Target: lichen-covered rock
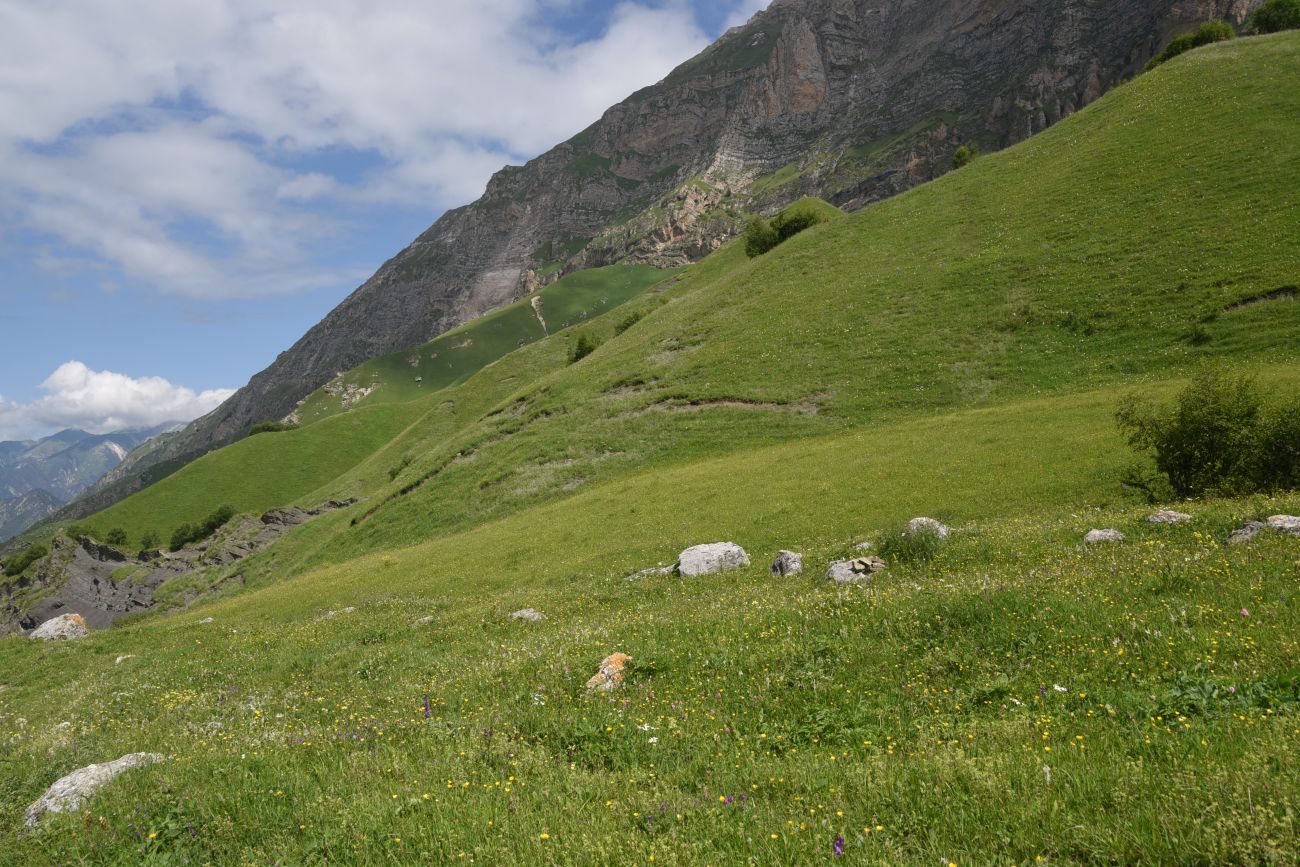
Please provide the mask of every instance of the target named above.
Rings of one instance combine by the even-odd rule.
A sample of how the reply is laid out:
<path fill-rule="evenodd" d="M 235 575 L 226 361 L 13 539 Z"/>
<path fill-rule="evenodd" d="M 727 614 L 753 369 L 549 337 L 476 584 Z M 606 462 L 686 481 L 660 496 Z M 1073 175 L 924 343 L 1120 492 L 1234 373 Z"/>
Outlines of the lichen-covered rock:
<path fill-rule="evenodd" d="M 1192 522 L 1195 518 L 1191 515 L 1169 510 L 1162 510 L 1147 517 L 1146 521 L 1152 524 L 1175 525 L 1179 525 Z"/>
<path fill-rule="evenodd" d="M 683 551 L 679 557 L 677 568 L 678 574 L 684 577 L 693 577 L 746 567 L 750 564 L 750 559 L 742 547 L 730 542 L 722 542 L 693 546 Z"/>
<path fill-rule="evenodd" d="M 1254 521 L 1250 521 L 1237 530 L 1230 534 L 1227 540 L 1227 544 L 1235 546 L 1245 544 L 1251 541 L 1261 532 L 1269 528 L 1269 525 L 1262 522 Z"/>
<path fill-rule="evenodd" d="M 778 553 L 770 568 L 771 574 L 776 577 L 786 577 L 800 574 L 803 570 L 803 559 L 802 554 L 783 550 Z"/>
<path fill-rule="evenodd" d="M 1088 544 L 1118 543 L 1125 541 L 1125 535 L 1116 529 L 1094 529 L 1086 534 L 1083 541 Z"/>
<path fill-rule="evenodd" d="M 1267 522 L 1270 528 L 1278 531 L 1292 535 L 1300 535 L 1300 516 L 1280 515 L 1275 515 L 1268 518 Z"/>
<path fill-rule="evenodd" d="M 519 610 L 512 613 L 511 617 L 516 620 L 536 622 L 542 621 L 546 619 L 545 615 L 538 611 L 530 607 Z"/>
<path fill-rule="evenodd" d="M 26 827 L 35 828 L 45 813 L 59 813 L 77 810 L 102 787 L 129 769 L 165 761 L 165 756 L 151 753 L 132 753 L 105 764 L 93 764 L 70 773 L 53 783 L 40 798 L 28 807 L 25 814 Z"/>
<path fill-rule="evenodd" d="M 621 652 L 616 652 L 607 657 L 601 662 L 597 672 L 586 684 L 586 688 L 591 691 L 606 692 L 616 690 L 624 685 L 624 674 L 627 663 L 631 661 L 633 657 Z"/>
<path fill-rule="evenodd" d="M 81 638 L 89 634 L 89 630 L 83 617 L 79 614 L 73 613 L 59 616 L 46 621 L 32 631 L 29 638 L 49 641 L 56 640 L 71 640 Z"/>
<path fill-rule="evenodd" d="M 906 535 L 913 535 L 932 534 L 941 539 L 945 539 L 949 536 L 951 531 L 949 527 L 934 519 L 926 517 L 917 517 L 908 522 L 905 531 Z"/>
<path fill-rule="evenodd" d="M 873 556 L 835 562 L 829 568 L 826 575 L 827 579 L 839 584 L 846 584 L 861 583 L 869 580 L 871 576 L 886 569 L 887 565 L 883 559 Z"/>

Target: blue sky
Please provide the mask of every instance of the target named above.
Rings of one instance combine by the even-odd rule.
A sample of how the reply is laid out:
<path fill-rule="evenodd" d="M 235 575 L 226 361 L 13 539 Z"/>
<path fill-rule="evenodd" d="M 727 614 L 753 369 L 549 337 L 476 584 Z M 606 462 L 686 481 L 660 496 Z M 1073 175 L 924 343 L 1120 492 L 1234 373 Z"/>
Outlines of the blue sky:
<path fill-rule="evenodd" d="M 100 430 L 204 413 L 268 363 L 446 209 L 476 199 L 491 173 L 507 163 L 520 163 L 586 127 L 608 106 L 664 74 L 765 5 L 765 0 L 305 0 L 133 0 L 130 17 L 115 0 L 0 0 L 0 409 L 0 439 L 31 437 L 69 426 Z"/>

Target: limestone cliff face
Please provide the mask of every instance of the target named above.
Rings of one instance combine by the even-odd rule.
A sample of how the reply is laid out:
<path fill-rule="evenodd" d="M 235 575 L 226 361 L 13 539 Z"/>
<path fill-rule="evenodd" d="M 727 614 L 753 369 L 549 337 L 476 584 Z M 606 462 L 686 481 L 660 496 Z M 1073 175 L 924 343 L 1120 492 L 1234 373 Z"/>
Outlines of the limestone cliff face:
<path fill-rule="evenodd" d="M 174 465 L 237 437 L 254 423 L 287 415 L 301 397 L 366 359 L 420 342 L 525 295 L 567 270 L 625 260 L 669 266 L 701 258 L 736 233 L 744 211 L 770 212 L 803 195 L 815 194 L 852 210 L 941 175 L 959 145 L 977 142 L 986 151 L 1016 143 L 1084 106 L 1140 69 L 1174 35 L 1215 17 L 1241 22 L 1261 0 L 779 0 L 661 81 L 613 107 L 595 125 L 524 166 L 499 171 L 479 202 L 447 213 L 220 409 L 118 469 L 98 491 L 98 506 L 143 484 L 146 465 Z"/>

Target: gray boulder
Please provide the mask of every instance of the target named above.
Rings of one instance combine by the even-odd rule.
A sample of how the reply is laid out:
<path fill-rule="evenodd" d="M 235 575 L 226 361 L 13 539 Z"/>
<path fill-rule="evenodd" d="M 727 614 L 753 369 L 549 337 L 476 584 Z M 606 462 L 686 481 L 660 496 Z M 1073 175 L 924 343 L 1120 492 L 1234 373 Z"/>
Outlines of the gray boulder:
<path fill-rule="evenodd" d="M 1195 518 L 1191 515 L 1169 510 L 1162 510 L 1147 517 L 1146 521 L 1152 524 L 1175 525 L 1179 525 L 1192 522 Z"/>
<path fill-rule="evenodd" d="M 690 547 L 682 552 L 678 559 L 677 572 L 683 577 L 693 577 L 742 568 L 750 565 L 749 555 L 739 546 L 730 542 L 721 542 Z"/>
<path fill-rule="evenodd" d="M 794 552 L 781 550 L 769 569 L 774 577 L 786 577 L 800 574 L 803 570 L 803 559 L 802 554 Z"/>
<path fill-rule="evenodd" d="M 826 574 L 827 579 L 839 584 L 850 584 L 867 582 L 875 573 L 883 571 L 888 567 L 885 561 L 878 557 L 871 556 L 835 562 L 829 568 Z"/>
<path fill-rule="evenodd" d="M 1116 529 L 1094 529 L 1086 534 L 1083 541 L 1088 544 L 1117 543 L 1125 541 L 1125 535 Z"/>
<path fill-rule="evenodd" d="M 1275 515 L 1268 518 L 1268 525 L 1273 529 L 1287 534 L 1300 536 L 1300 516 L 1280 515 Z"/>
<path fill-rule="evenodd" d="M 61 615 L 46 621 L 32 631 L 29 637 L 36 640 L 71 640 L 84 637 L 90 633 L 86 622 L 80 614 L 73 613 Z"/>
<path fill-rule="evenodd" d="M 41 797 L 27 808 L 25 815 L 25 825 L 34 829 L 45 813 L 69 812 L 77 810 L 102 787 L 129 769 L 165 761 L 165 756 L 149 753 L 132 753 L 105 764 L 93 764 L 75 771 L 61 778 L 51 785 Z"/>
<path fill-rule="evenodd" d="M 908 535 L 919 535 L 928 533 L 936 536 L 941 539 L 945 539 L 949 536 L 951 531 L 949 527 L 934 519 L 926 517 L 917 517 L 908 522 L 904 532 Z"/>
<path fill-rule="evenodd" d="M 525 608 L 512 613 L 511 617 L 516 620 L 539 622 L 546 619 L 545 615 L 538 611 L 532 608 Z"/>
<path fill-rule="evenodd" d="M 1248 543 L 1265 530 L 1269 529 L 1269 525 L 1262 522 L 1254 521 L 1250 521 L 1237 530 L 1230 534 L 1227 540 L 1227 544 L 1235 546 Z"/>

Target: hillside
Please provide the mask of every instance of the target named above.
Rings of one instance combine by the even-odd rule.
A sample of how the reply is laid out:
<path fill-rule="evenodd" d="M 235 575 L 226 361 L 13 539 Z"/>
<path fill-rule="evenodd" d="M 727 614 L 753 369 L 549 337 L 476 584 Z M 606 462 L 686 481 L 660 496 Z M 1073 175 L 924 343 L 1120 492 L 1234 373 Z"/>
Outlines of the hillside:
<path fill-rule="evenodd" d="M 735 233 L 746 210 L 769 212 L 808 194 L 854 209 L 944 174 L 957 147 L 976 142 L 987 152 L 1024 139 L 1078 110 L 1136 72 L 1172 36 L 1216 16 L 1241 21 L 1260 0 L 1070 0 L 1047 4 L 1016 0 L 960 0 L 937 7 L 926 0 L 780 0 L 661 81 L 611 108 L 597 123 L 523 167 L 506 167 L 492 179 L 480 201 L 444 215 L 220 409 L 137 457 L 68 515 L 76 518 L 102 508 L 219 445 L 233 441 L 258 422 L 287 415 L 299 400 L 360 362 L 417 345 L 574 270 L 619 262 L 679 266 L 706 256 Z"/>
<path fill-rule="evenodd" d="M 0 639 L 0 822 L 15 844 L 0 853 L 2 863 L 158 860 L 225 863 L 803 864 L 830 861 L 900 864 L 1295 864 L 1294 817 L 1300 809 L 1300 599 L 1295 588 L 1298 537 L 1276 527 L 1239 546 L 1226 540 L 1247 521 L 1300 513 L 1297 494 L 1177 503 L 1191 523 L 1161 526 L 1119 492 L 1118 473 L 1133 459 L 1114 424 L 1116 403 L 1133 389 L 1163 397 L 1208 363 L 1254 371 L 1271 394 L 1300 394 L 1300 308 L 1293 298 L 1300 253 L 1288 242 L 1300 211 L 1300 32 L 1204 47 L 1162 65 L 1032 139 L 895 198 L 809 229 L 753 260 L 734 242 L 614 309 L 516 349 L 428 394 L 395 387 L 416 371 L 386 363 L 348 375 L 392 377 L 391 398 L 323 414 L 296 431 L 255 436 L 187 467 L 203 481 L 137 493 L 110 516 L 133 532 L 259 487 L 307 505 L 345 494 L 365 501 L 305 523 L 237 566 L 245 590 L 173 616 L 145 618 L 66 643 Z M 85 765 L 147 750 L 164 761 L 122 777 L 81 809 L 20 835 L 24 809 L 58 776 Z M 745 546 L 751 566 L 689 579 L 641 570 L 674 562 L 686 546 L 726 539 Z M 868 541 L 889 565 L 860 586 L 836 586 L 823 576 Z M 622 691 L 593 694 L 583 684 L 613 652 L 632 656 Z M 952 525 L 952 537 L 926 546 L 899 541 L 904 522 L 924 513 Z M 774 578 L 767 566 L 782 548 L 803 553 L 804 574 Z M 311 468 L 337 441 L 356 446 L 337 466 Z M 1086 546 L 1085 532 L 1118 529 L 1124 541 Z M 601 345 L 571 364 L 579 335 Z"/>

